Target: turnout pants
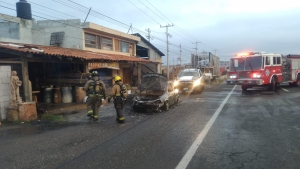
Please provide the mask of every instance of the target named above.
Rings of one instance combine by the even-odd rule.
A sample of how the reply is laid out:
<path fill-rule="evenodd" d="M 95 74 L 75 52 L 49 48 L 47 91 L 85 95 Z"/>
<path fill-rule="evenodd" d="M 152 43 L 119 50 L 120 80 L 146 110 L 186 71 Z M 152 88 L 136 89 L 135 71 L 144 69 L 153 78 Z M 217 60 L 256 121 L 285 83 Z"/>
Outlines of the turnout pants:
<path fill-rule="evenodd" d="M 123 112 L 124 105 L 124 101 L 123 101 L 122 97 L 117 96 L 114 100 L 114 104 L 116 111 L 117 117 L 117 121 L 122 122 L 125 120 Z"/>
<path fill-rule="evenodd" d="M 96 120 L 98 117 L 100 107 L 102 104 L 102 97 L 100 96 L 95 95 L 93 96 L 89 96 L 86 103 L 87 105 L 87 113 L 89 116 L 93 116 Z"/>

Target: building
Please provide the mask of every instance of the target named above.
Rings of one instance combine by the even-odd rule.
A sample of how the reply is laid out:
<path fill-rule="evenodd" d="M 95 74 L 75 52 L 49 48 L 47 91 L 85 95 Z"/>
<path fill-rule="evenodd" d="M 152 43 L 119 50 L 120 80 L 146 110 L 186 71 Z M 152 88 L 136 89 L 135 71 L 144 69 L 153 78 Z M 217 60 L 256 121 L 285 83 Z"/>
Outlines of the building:
<path fill-rule="evenodd" d="M 149 55 L 148 60 L 150 60 L 154 63 L 151 65 L 142 65 L 136 62 L 132 63 L 126 62 L 102 62 L 94 63 L 89 66 L 89 69 L 98 70 L 101 77 L 105 78 L 118 74 L 123 78 L 124 83 L 132 85 L 139 85 L 141 77 L 135 73 L 139 69 L 143 69 L 145 73 L 148 68 L 156 72 L 161 72 L 161 57 L 164 54 L 161 52 L 150 43 L 138 34 L 132 35 L 108 28 L 103 26 L 88 22 L 83 23 L 79 19 L 59 20 L 47 20 L 35 21 L 32 17 L 30 4 L 25 1 L 21 1 L 16 4 L 18 17 L 16 17 L 0 14 L 0 35 L 0 41 L 5 42 L 28 44 L 33 44 L 49 46 L 57 46 L 65 48 L 81 49 L 108 55 L 112 55 L 122 57 L 126 56 L 129 57 L 137 57 L 137 43 L 139 49 L 138 54 L 144 56 L 140 49 L 146 49 Z M 157 67 L 153 69 L 153 64 Z M 108 85 L 112 83 L 107 81 Z M 22 10 L 17 10 L 21 8 L 22 6 Z"/>
<path fill-rule="evenodd" d="M 165 56 L 162 52 L 158 49 L 146 39 L 138 33 L 134 34 L 132 35 L 134 35 L 141 38 L 141 41 L 138 42 L 136 46 L 136 52 L 137 56 L 152 61 L 152 63 L 146 63 L 142 64 L 142 69 L 141 67 L 142 73 L 143 74 L 149 72 L 162 73 L 162 57 Z"/>
<path fill-rule="evenodd" d="M 111 86 L 113 83 L 112 77 L 117 74 L 121 76 L 125 84 L 134 85 L 138 86 L 141 82 L 142 65 L 146 63 L 152 63 L 158 69 L 153 71 L 160 71 L 160 64 L 158 55 L 152 62 L 152 54 L 148 60 L 137 56 L 137 44 L 141 41 L 141 37 L 128 34 L 89 22 L 84 23 L 79 20 L 51 20 L 37 21 L 31 18 L 31 9 L 30 4 L 25 1 L 21 1 L 17 3 L 17 17 L 0 14 L 0 66 L 8 66 L 17 71 L 20 78 L 23 82 L 23 86 L 21 92 L 22 99 L 25 101 L 32 101 L 32 91 L 41 92 L 48 87 L 62 87 L 69 86 L 73 88 L 76 86 L 82 86 L 91 70 L 98 70 L 100 78 L 105 82 L 107 86 Z M 1 106 L 2 102 L 6 104 L 8 100 L 1 100 Z M 43 101 L 43 99 L 40 96 L 39 101 Z M 11 76 L 6 72 L 8 78 Z"/>

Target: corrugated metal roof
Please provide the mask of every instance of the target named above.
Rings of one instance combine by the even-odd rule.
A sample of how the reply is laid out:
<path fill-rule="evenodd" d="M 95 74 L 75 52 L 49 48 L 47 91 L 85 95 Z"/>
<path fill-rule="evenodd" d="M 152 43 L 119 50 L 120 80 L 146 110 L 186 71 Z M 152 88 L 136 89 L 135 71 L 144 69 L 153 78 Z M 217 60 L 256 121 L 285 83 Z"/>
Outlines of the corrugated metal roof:
<path fill-rule="evenodd" d="M 79 49 L 65 48 L 53 46 L 46 46 L 40 45 L 26 44 L 12 43 L 4 42 L 0 42 L 0 49 L 15 51 L 23 53 L 39 54 L 44 55 L 62 57 L 69 57 L 82 59 L 87 60 L 96 60 L 115 61 L 136 62 L 152 62 L 152 61 L 132 56 L 128 56 L 117 54 L 107 54 L 95 52 L 88 51 Z"/>

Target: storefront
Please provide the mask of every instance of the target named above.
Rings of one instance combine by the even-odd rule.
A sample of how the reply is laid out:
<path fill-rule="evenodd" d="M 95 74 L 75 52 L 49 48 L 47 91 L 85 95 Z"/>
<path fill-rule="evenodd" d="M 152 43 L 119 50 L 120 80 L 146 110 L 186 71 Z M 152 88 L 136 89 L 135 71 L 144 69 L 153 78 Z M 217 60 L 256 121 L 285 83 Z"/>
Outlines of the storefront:
<path fill-rule="evenodd" d="M 139 69 L 141 68 L 140 63 L 151 62 L 151 61 L 129 56 L 110 55 L 91 52 L 76 49 L 72 49 L 50 46 L 15 44 L 0 42 L 0 65 L 7 65 L 11 66 L 11 69 L 17 71 L 19 78 L 23 82 L 19 92 L 23 101 L 28 102 L 36 99 L 37 102 L 50 103 L 63 103 L 76 102 L 76 88 L 83 86 L 89 77 L 89 72 L 96 69 L 99 73 L 100 79 L 104 81 L 107 86 L 111 86 L 113 84 L 112 77 L 117 74 L 121 76 L 124 82 L 133 85 L 135 80 L 140 82 L 140 77 L 136 77 L 133 72 L 135 68 Z M 61 100 L 56 100 L 53 92 L 59 90 L 60 90 Z M 65 90 L 69 92 L 68 96 L 64 95 Z M 135 73 L 139 76 L 138 69 Z"/>

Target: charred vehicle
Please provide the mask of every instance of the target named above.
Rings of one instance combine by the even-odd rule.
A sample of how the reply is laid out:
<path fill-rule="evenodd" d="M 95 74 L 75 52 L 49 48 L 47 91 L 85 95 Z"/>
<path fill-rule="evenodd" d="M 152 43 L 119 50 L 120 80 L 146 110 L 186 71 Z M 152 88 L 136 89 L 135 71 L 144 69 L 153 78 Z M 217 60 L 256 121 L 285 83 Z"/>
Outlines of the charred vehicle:
<path fill-rule="evenodd" d="M 142 80 L 139 94 L 133 98 L 132 103 L 133 101 L 132 108 L 135 110 L 140 109 L 144 109 L 150 111 L 160 111 L 161 109 L 168 110 L 170 106 L 174 105 L 174 104 L 178 103 L 179 99 L 179 97 L 178 90 L 175 89 L 172 82 L 168 81 L 166 77 L 164 75 L 155 73 L 148 73 L 150 74 L 145 74 L 142 78 Z"/>

